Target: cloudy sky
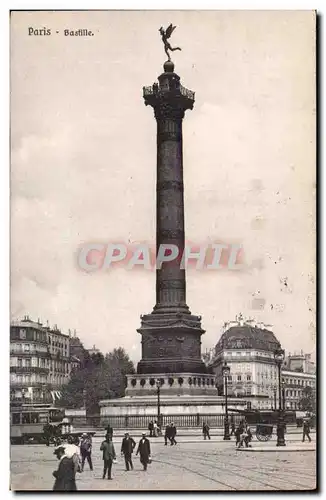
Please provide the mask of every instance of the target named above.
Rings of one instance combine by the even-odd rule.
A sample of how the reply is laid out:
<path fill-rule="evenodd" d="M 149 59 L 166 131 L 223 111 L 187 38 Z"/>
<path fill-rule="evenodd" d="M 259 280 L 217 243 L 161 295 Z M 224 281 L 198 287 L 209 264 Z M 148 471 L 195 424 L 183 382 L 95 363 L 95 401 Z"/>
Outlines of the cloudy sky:
<path fill-rule="evenodd" d="M 135 362 L 140 359 L 139 315 L 151 312 L 155 302 L 155 273 L 146 270 L 128 271 L 122 268 L 104 272 L 86 273 L 77 268 L 76 257 L 81 244 L 93 242 L 155 242 L 156 127 L 152 109 L 143 105 L 142 87 L 153 83 L 161 72 L 165 56 L 157 28 L 172 23 L 178 26 L 172 38 L 172 45 L 181 45 L 182 51 L 173 54 L 176 70 L 185 86 L 196 92 L 195 110 L 187 112 L 184 122 L 184 167 L 186 238 L 196 243 L 219 241 L 242 243 L 246 265 L 242 271 L 187 271 L 187 301 L 193 313 L 203 315 L 203 350 L 218 342 L 223 322 L 233 319 L 239 312 L 273 325 L 273 331 L 288 351 L 315 352 L 315 53 L 315 21 L 313 12 L 227 12 L 126 12 L 16 12 L 11 17 L 11 311 L 13 319 L 25 315 L 57 325 L 65 332 L 75 328 L 87 347 L 95 345 L 105 352 L 119 345 L 125 347 Z M 63 30 L 89 29 L 95 33 L 90 37 L 64 37 Z M 51 36 L 28 35 L 29 29 L 51 28 Z"/>

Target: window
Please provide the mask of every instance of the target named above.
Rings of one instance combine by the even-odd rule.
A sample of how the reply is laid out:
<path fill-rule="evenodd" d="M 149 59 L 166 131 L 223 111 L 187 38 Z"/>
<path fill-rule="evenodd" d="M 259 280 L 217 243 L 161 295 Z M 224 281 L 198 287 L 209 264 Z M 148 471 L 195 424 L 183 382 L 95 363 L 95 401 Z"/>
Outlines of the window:
<path fill-rule="evenodd" d="M 31 368 L 31 359 L 26 359 L 25 362 L 25 366 L 29 368 L 30 366 Z"/>
<path fill-rule="evenodd" d="M 247 377 L 247 381 L 251 381 L 251 375 L 247 375 L 246 379 Z"/>
<path fill-rule="evenodd" d="M 240 375 L 237 376 L 237 381 L 241 381 L 242 380 L 242 376 Z"/>
<path fill-rule="evenodd" d="M 22 360 L 23 359 L 19 358 L 17 360 L 17 365 L 20 369 L 22 366 Z"/>
<path fill-rule="evenodd" d="M 30 413 L 23 413 L 22 416 L 22 422 L 23 424 L 27 424 L 31 423 L 30 418 Z"/>
<path fill-rule="evenodd" d="M 26 330 L 24 329 L 20 329 L 19 335 L 20 337 L 20 339 L 26 339 Z"/>
<path fill-rule="evenodd" d="M 38 413 L 31 413 L 31 423 L 39 423 L 39 417 Z"/>
<path fill-rule="evenodd" d="M 13 413 L 12 416 L 12 424 L 17 424 L 15 425 L 20 424 L 20 413 Z"/>

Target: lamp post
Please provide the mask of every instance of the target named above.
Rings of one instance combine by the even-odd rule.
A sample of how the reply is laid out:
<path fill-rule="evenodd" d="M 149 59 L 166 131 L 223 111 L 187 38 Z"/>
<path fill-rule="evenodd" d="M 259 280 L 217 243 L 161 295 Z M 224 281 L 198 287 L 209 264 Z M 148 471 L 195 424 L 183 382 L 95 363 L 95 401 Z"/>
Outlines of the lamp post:
<path fill-rule="evenodd" d="M 274 354 L 274 358 L 278 368 L 279 402 L 278 416 L 277 429 L 277 442 L 276 446 L 286 446 L 285 442 L 284 433 L 285 429 L 284 418 L 284 409 L 282 409 L 282 395 L 281 372 L 281 367 L 284 360 L 285 354 L 284 350 L 279 348 L 279 349 L 275 350 Z"/>
<path fill-rule="evenodd" d="M 229 426 L 228 411 L 228 377 L 230 372 L 230 368 L 227 364 L 225 361 L 222 367 L 222 375 L 224 379 L 224 383 L 225 403 L 225 409 L 224 430 L 224 435 L 223 440 L 230 440 Z"/>
<path fill-rule="evenodd" d="M 285 385 L 283 381 L 281 385 L 282 389 L 282 408 L 284 412 L 286 410 L 285 397 Z"/>
<path fill-rule="evenodd" d="M 160 379 L 158 379 L 156 380 L 157 394 L 157 422 L 159 427 L 161 427 L 161 421 L 160 404 L 160 391 L 162 383 Z"/>

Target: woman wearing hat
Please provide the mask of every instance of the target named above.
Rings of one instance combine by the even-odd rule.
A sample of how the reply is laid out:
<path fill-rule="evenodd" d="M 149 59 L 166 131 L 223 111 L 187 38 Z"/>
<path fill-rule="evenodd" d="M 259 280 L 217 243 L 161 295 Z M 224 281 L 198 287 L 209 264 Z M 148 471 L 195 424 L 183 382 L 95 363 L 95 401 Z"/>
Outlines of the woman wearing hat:
<path fill-rule="evenodd" d="M 53 491 L 76 491 L 77 489 L 76 485 L 75 478 L 74 464 L 72 458 L 68 458 L 65 454 L 65 449 L 63 446 L 59 446 L 53 451 L 59 461 L 59 465 L 57 470 L 53 472 L 53 476 L 55 477 L 55 481 Z"/>

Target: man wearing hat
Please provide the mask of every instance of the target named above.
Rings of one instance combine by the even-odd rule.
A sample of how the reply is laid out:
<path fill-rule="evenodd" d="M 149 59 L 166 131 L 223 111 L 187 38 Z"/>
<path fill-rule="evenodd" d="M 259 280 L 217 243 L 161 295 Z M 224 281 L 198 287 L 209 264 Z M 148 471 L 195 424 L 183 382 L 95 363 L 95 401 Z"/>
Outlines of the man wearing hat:
<path fill-rule="evenodd" d="M 125 436 L 122 441 L 121 450 L 121 454 L 124 455 L 126 468 L 126 471 L 129 471 L 129 465 L 132 471 L 133 470 L 132 455 L 134 448 L 136 445 L 135 441 L 129 435 L 129 433 L 125 433 Z"/>
<path fill-rule="evenodd" d="M 171 440 L 171 445 L 176 445 L 177 443 L 177 441 L 175 439 L 176 433 L 177 435 L 177 431 L 176 427 L 172 421 L 170 427 L 171 427 L 170 434 L 171 432 L 170 442 Z"/>
<path fill-rule="evenodd" d="M 53 451 L 59 461 L 59 465 L 57 470 L 53 472 L 53 476 L 55 477 L 55 481 L 53 491 L 76 491 L 77 489 L 76 485 L 75 478 L 74 464 L 72 458 L 68 458 L 65 454 L 65 450 L 64 446 L 59 446 Z"/>
<path fill-rule="evenodd" d="M 116 459 L 116 455 L 114 447 L 111 436 L 107 434 L 105 441 L 102 442 L 100 449 L 103 453 L 104 468 L 103 471 L 103 478 L 104 480 L 106 476 L 106 472 L 108 475 L 108 479 L 112 481 L 112 474 L 111 476 L 112 466 L 113 463 Z"/>
<path fill-rule="evenodd" d="M 84 469 L 86 459 L 88 463 L 91 471 L 93 470 L 92 459 L 91 460 L 92 446 L 92 442 L 91 438 L 87 433 L 83 433 L 81 438 L 80 449 L 82 461 L 81 467 L 82 473 Z"/>
<path fill-rule="evenodd" d="M 139 442 L 137 450 L 136 455 L 140 454 L 140 462 L 141 462 L 143 466 L 143 470 L 146 471 L 148 463 L 150 463 L 150 454 L 151 456 L 150 444 L 149 440 L 146 437 L 146 433 L 142 433 L 142 437 L 140 441 Z"/>

